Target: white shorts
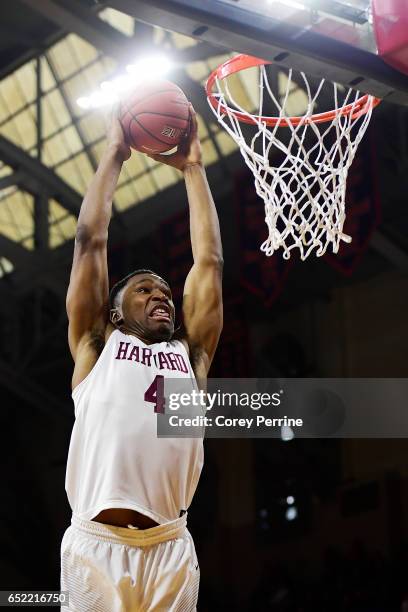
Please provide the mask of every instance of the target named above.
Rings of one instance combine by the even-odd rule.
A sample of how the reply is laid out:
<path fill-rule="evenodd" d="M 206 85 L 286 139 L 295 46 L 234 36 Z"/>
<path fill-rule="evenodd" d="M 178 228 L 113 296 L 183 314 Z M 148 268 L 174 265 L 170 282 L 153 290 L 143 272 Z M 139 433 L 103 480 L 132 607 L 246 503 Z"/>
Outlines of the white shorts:
<path fill-rule="evenodd" d="M 63 606 L 61 610 L 73 612 L 192 612 L 196 610 L 200 574 L 193 540 L 186 527 L 186 514 L 177 520 L 144 530 L 116 527 L 92 521 L 85 521 L 73 516 L 71 522 L 63 537 L 61 545 L 61 591 L 69 591 L 69 606 Z"/>

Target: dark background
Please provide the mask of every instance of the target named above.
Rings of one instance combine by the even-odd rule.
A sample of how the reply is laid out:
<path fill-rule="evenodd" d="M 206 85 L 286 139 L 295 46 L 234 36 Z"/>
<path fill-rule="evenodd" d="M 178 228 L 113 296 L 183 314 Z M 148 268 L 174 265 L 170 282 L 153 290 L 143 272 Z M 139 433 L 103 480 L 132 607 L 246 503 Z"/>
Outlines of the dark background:
<path fill-rule="evenodd" d="M 205 441 L 206 459 L 200 484 L 189 513 L 189 524 L 195 541 L 201 567 L 200 610 L 302 612 L 385 612 L 402 611 L 403 600 L 408 600 L 407 551 L 408 523 L 408 444 L 405 439 L 303 440 L 211 440 Z M 267 259 L 258 249 L 265 236 L 262 205 L 253 194 L 253 181 L 236 152 L 207 170 L 219 213 L 225 258 L 225 325 L 211 374 L 218 377 L 407 377 L 408 311 L 407 109 L 383 103 L 376 111 L 349 177 L 348 208 L 352 245 L 342 246 L 339 255 L 285 263 L 279 254 Z M 65 466 L 73 420 L 70 386 L 73 365 L 67 346 L 67 323 L 64 304 L 73 246 L 71 241 L 47 254 L 31 252 L 29 259 L 21 259 L 14 272 L 0 279 L 0 346 L 2 503 L 0 510 L 0 589 L 59 589 L 59 545 L 71 516 L 64 489 Z M 112 283 L 136 267 L 149 267 L 166 276 L 178 297 L 191 262 L 184 185 L 178 184 L 116 217 L 112 223 L 109 257 Z M 39 50 L 39 41 L 53 41 L 62 31 L 16 2 L 4 19 L 14 21 L 14 41 L 3 39 L 1 62 L 2 77 Z M 287 521 L 287 496 L 294 496 L 298 518 Z M 20 257 L 1 242 L 0 255 Z M 28 44 L 23 29 L 30 30 L 33 47 Z M 0 158 L 8 160 L 3 141 Z M 24 167 L 24 159 L 13 166 L 16 171 Z M 36 186 L 36 198 L 41 197 L 41 187 Z"/>

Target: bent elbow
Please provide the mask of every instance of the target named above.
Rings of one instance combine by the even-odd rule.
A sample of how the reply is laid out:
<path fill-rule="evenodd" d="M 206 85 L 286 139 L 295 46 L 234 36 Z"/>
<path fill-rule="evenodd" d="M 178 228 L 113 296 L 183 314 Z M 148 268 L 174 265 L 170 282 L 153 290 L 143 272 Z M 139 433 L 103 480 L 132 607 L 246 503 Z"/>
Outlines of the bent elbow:
<path fill-rule="evenodd" d="M 98 249 L 106 246 L 108 237 L 107 231 L 103 232 L 94 231 L 84 224 L 79 224 L 77 228 L 75 236 L 75 243 L 79 246 L 81 250 L 89 250 Z"/>
<path fill-rule="evenodd" d="M 223 269 L 224 265 L 224 260 L 222 256 L 218 256 L 216 260 L 216 266 L 221 270 Z"/>
<path fill-rule="evenodd" d="M 221 271 L 223 270 L 224 262 L 223 258 L 221 255 L 215 254 L 209 254 L 199 258 L 201 259 L 197 262 L 200 266 L 207 267 L 211 267 Z"/>

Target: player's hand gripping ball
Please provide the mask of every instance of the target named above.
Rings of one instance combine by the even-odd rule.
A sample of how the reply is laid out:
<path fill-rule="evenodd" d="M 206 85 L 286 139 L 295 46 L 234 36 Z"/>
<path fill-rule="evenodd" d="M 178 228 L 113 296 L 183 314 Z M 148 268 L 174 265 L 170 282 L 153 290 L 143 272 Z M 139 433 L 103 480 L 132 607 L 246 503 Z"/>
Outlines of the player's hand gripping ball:
<path fill-rule="evenodd" d="M 174 83 L 167 81 L 145 82 L 121 102 L 119 109 L 119 119 L 122 126 L 127 143 L 134 149 L 146 153 L 162 153 L 168 151 L 177 146 L 186 135 L 189 127 L 189 103 L 183 91 Z"/>

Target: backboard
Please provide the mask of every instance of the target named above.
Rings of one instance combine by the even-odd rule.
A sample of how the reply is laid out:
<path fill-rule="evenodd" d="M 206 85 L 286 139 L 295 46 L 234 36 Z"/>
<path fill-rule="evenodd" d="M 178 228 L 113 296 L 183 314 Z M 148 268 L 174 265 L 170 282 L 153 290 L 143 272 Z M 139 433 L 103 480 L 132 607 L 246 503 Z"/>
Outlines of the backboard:
<path fill-rule="evenodd" d="M 302 71 L 312 76 L 322 77 L 399 104 L 408 105 L 408 6 L 405 0 L 389 0 L 388 4 L 380 0 L 110 0 L 110 5 L 142 21 L 204 40 L 228 50 L 249 54 Z M 386 54 L 379 46 L 379 36 L 386 40 L 398 40 L 400 57 L 402 47 L 404 51 L 402 63 L 389 62 L 390 53 Z M 379 15 L 384 4 L 396 11 L 398 15 Z"/>

